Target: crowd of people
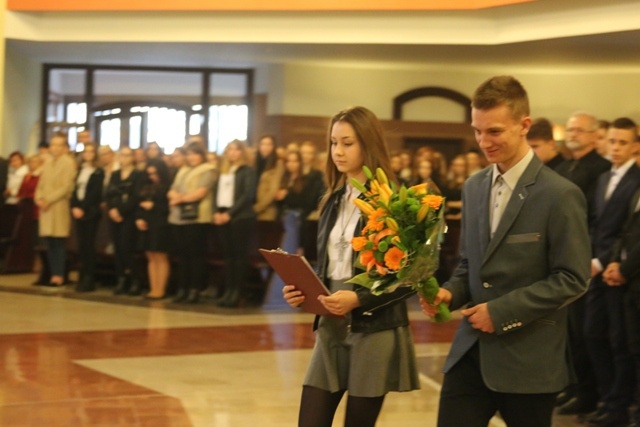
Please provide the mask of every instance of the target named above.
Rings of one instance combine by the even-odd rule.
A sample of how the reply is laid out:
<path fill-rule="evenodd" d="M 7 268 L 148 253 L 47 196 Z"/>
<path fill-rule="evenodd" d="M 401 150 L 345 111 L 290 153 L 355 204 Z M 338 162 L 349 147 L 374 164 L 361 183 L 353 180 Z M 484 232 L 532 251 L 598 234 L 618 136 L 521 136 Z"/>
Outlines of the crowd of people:
<path fill-rule="evenodd" d="M 441 425 L 467 425 L 499 411 L 513 425 L 548 425 L 551 408 L 595 427 L 640 426 L 640 281 L 640 143 L 637 124 L 626 116 L 608 122 L 582 111 L 569 116 L 562 145 L 557 142 L 549 119 L 530 120 L 527 94 L 517 80 L 503 76 L 486 81 L 473 98 L 472 125 L 480 148 L 451 158 L 429 147 L 389 154 L 376 116 L 359 106 L 334 115 L 325 153 L 312 142 L 279 146 L 274 135 L 263 135 L 253 149 L 237 139 L 229 143 L 220 157 L 196 138 L 167 156 L 155 142 L 136 150 L 124 147 L 117 152 L 87 141 L 79 154 L 70 152 L 65 134 L 55 134 L 38 154 L 25 158 L 19 151 L 8 156 L 4 204 L 16 204 L 27 198 L 33 201 L 32 217 L 38 231 L 33 243 L 47 248 L 41 259 L 39 286 L 63 286 L 66 282 L 67 239 L 75 226 L 79 269 L 78 293 L 96 290 L 96 242 L 102 217 L 108 219 L 116 279 L 115 295 L 143 295 L 149 299 L 167 299 L 169 276 L 175 277 L 174 303 L 197 303 L 208 283 L 207 236 L 214 229 L 224 264 L 224 279 L 216 284 L 218 306 L 235 308 L 241 303 L 247 278 L 251 237 L 257 221 L 281 222 L 285 230 L 282 247 L 289 252 L 303 253 L 308 241 L 318 246 L 318 271 L 334 292 L 321 303 L 337 318 L 319 317 L 315 323 L 318 341 L 303 390 L 301 411 L 329 424 L 345 389 L 350 391 L 347 415 L 361 425 L 374 425 L 386 393 L 416 388 L 411 339 L 404 300 L 410 293 L 403 288 L 379 299 L 344 282 L 354 275 L 353 263 L 335 251 L 346 235 L 356 235 L 360 224 L 350 201 L 359 195 L 346 178 L 366 181 L 361 166 L 380 167 L 405 186 L 423 184 L 446 197 L 445 220 L 462 222 L 460 264 L 431 304 L 421 299 L 424 312 L 430 315 L 439 301 L 461 309 L 464 317 L 447 362 L 441 402 Z M 366 377 L 371 367 L 350 361 L 350 351 L 372 352 L 372 347 L 388 364 L 393 378 Z M 298 307 L 305 297 L 292 283 L 283 287 L 285 301 Z M 336 347 L 351 348 L 328 365 L 322 354 Z M 136 256 L 144 253 L 148 283 L 143 283 Z M 318 235 L 307 235 L 306 222 L 318 221 Z M 344 376 L 351 368 L 362 376 Z M 474 392 L 465 391 L 472 376 Z M 406 369 L 396 373 L 398 359 Z"/>
<path fill-rule="evenodd" d="M 562 392 L 557 398 L 558 414 L 578 414 L 580 418 L 596 426 L 628 425 L 630 407 L 636 403 L 636 377 L 640 382 L 640 335 L 638 319 L 639 303 L 637 284 L 640 277 L 638 267 L 639 255 L 640 167 L 640 144 L 638 140 L 638 127 L 632 119 L 621 117 L 610 122 L 601 120 L 586 112 L 576 112 L 567 120 L 564 153 L 556 147 L 550 122 L 544 118 L 534 121 L 527 137 L 530 145 L 540 159 L 549 167 L 578 186 L 586 197 L 591 244 L 591 280 L 587 293 L 569 306 L 569 335 L 573 365 L 577 376 L 577 382 Z M 636 412 L 632 425 L 640 425 L 640 418 Z"/>
<path fill-rule="evenodd" d="M 199 138 L 193 138 L 168 156 L 157 143 L 151 142 L 143 149 L 122 148 L 115 153 L 110 147 L 92 144 L 90 132 L 84 131 L 80 139 L 86 142 L 78 153 L 70 151 L 65 134 L 55 134 L 48 143 L 41 143 L 38 153 L 27 158 L 20 152 L 11 153 L 8 160 L 4 203 L 16 204 L 25 199 L 33 200 L 34 246 L 39 248 L 36 269 L 41 273 L 35 284 L 43 286 L 62 286 L 69 283 L 68 239 L 73 237 L 78 273 L 76 292 L 91 292 L 97 289 L 100 281 L 96 273 L 100 246 L 112 259 L 116 279 L 113 288 L 114 295 L 143 296 L 148 299 L 162 299 L 172 297 L 174 302 L 197 303 L 209 284 L 208 237 L 212 229 L 224 263 L 224 279 L 215 285 L 216 303 L 223 307 L 237 307 L 242 300 L 248 271 L 250 244 L 256 221 L 279 221 L 285 227 L 282 248 L 292 253 L 303 253 L 305 247 L 315 246 L 315 235 L 309 235 L 308 221 L 318 221 L 318 204 L 325 191 L 324 152 L 319 152 L 317 145 L 309 141 L 278 146 L 275 135 L 263 135 L 252 150 L 242 141 L 230 142 L 221 156 L 207 151 Z M 460 219 L 461 188 L 468 175 L 467 161 L 471 164 L 478 156 L 477 151 L 457 156 L 448 167 L 442 153 L 424 147 L 415 154 L 404 151 L 392 157 L 400 160 L 398 172 L 408 186 L 427 181 L 433 185 L 433 190 L 447 195 L 447 219 Z M 107 237 L 107 245 L 97 245 L 99 239 Z"/>

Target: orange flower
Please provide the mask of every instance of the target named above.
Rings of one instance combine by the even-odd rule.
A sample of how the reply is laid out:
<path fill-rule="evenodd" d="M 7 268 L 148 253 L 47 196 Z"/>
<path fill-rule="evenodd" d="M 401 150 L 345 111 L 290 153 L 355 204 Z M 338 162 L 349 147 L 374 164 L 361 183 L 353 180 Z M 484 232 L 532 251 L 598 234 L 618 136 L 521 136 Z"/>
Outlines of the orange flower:
<path fill-rule="evenodd" d="M 388 272 L 388 271 L 382 264 L 376 263 L 375 266 L 377 271 L 379 275 L 383 276 L 387 274 Z"/>
<path fill-rule="evenodd" d="M 354 250 L 358 252 L 362 251 L 365 247 L 369 240 L 365 237 L 355 237 L 351 240 L 351 244 Z"/>
<path fill-rule="evenodd" d="M 379 232 L 374 236 L 373 241 L 376 246 L 380 243 L 381 240 L 388 236 L 396 234 L 395 233 L 392 229 L 387 228 Z"/>
<path fill-rule="evenodd" d="M 441 205 L 443 201 L 444 198 L 442 196 L 434 195 L 426 195 L 422 200 L 423 205 L 424 204 L 428 204 L 432 209 L 438 209 Z"/>
<path fill-rule="evenodd" d="M 391 247 L 385 254 L 384 259 L 386 266 L 391 270 L 397 271 L 400 270 L 402 262 L 405 256 L 405 253 L 397 247 Z"/>
<path fill-rule="evenodd" d="M 385 224 L 381 219 L 387 214 L 382 208 L 378 208 L 368 216 L 368 221 L 366 226 L 363 230 L 363 234 L 364 233 L 370 230 L 375 231 L 379 231 L 383 229 Z"/>
<path fill-rule="evenodd" d="M 413 189 L 417 195 L 426 194 L 428 185 L 427 183 L 422 183 L 424 184 L 418 184 L 411 187 L 409 188 L 412 189 Z"/>
<path fill-rule="evenodd" d="M 369 250 L 370 251 L 364 251 L 360 253 L 360 257 L 359 260 L 362 265 L 367 267 L 367 273 L 375 264 L 375 259 L 373 251 Z"/>

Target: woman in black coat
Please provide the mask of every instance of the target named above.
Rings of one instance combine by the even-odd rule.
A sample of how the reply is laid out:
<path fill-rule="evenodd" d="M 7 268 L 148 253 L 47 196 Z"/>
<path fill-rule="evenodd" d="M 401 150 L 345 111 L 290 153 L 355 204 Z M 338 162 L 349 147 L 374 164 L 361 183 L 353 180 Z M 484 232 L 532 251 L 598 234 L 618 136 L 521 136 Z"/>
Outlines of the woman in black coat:
<path fill-rule="evenodd" d="M 114 249 L 117 279 L 117 283 L 114 294 L 123 294 L 138 295 L 141 290 L 138 279 L 134 273 L 134 267 L 137 238 L 137 231 L 135 223 L 139 200 L 140 189 L 144 173 L 135 169 L 132 149 L 124 146 L 119 153 L 120 170 L 113 171 L 106 193 L 108 214 L 110 219 Z"/>
<path fill-rule="evenodd" d="M 101 215 L 100 205 L 102 200 L 104 173 L 103 169 L 97 166 L 97 151 L 94 144 L 86 144 L 81 155 L 82 161 L 79 171 L 77 175 L 71 201 L 71 212 L 75 223 L 78 255 L 80 266 L 78 284 L 76 288 L 76 292 L 90 292 L 96 290 L 94 281 L 96 260 L 96 238 Z"/>
<path fill-rule="evenodd" d="M 150 292 L 146 295 L 146 299 L 164 299 L 170 268 L 168 253 L 170 246 L 170 232 L 168 220 L 169 210 L 169 204 L 167 193 L 171 184 L 169 169 L 161 159 L 151 158 L 147 162 L 145 171 L 146 175 L 145 182 L 141 190 L 139 207 L 137 215 L 136 226 L 140 231 L 141 249 L 145 252 L 148 262 L 147 268 L 150 286 Z"/>
<path fill-rule="evenodd" d="M 253 209 L 253 205 L 256 186 L 256 171 L 247 164 L 247 153 L 246 146 L 241 141 L 235 140 L 228 144 L 224 154 L 221 171 L 214 193 L 213 223 L 216 225 L 222 247 L 225 264 L 225 291 L 217 305 L 224 307 L 238 307 L 249 264 L 249 253 L 251 237 L 256 219 L 256 215 Z"/>

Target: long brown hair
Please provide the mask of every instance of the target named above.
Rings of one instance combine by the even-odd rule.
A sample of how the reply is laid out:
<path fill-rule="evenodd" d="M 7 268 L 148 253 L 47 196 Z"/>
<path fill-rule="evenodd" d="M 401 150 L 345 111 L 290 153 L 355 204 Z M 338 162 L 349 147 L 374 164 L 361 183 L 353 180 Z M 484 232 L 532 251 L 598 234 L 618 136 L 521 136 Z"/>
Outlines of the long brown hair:
<path fill-rule="evenodd" d="M 339 172 L 332 159 L 331 152 L 331 132 L 335 123 L 342 122 L 351 124 L 363 154 L 364 165 L 374 172 L 377 168 L 381 168 L 391 181 L 396 181 L 395 173 L 391 170 L 390 159 L 381 124 L 373 112 L 361 106 L 354 106 L 341 111 L 332 117 L 329 124 L 327 140 L 327 150 L 328 154 L 326 166 L 327 191 L 321 201 L 320 206 L 323 207 L 331 194 L 346 184 L 344 174 Z"/>
<path fill-rule="evenodd" d="M 281 184 L 280 188 L 290 188 L 293 192 L 297 193 L 301 193 L 304 188 L 304 167 L 302 159 L 300 152 L 291 151 L 287 153 L 285 161 L 285 171 L 282 177 Z M 292 183 L 291 180 L 291 173 L 286 166 L 289 156 L 295 156 L 298 162 L 299 166 L 298 174 Z"/>

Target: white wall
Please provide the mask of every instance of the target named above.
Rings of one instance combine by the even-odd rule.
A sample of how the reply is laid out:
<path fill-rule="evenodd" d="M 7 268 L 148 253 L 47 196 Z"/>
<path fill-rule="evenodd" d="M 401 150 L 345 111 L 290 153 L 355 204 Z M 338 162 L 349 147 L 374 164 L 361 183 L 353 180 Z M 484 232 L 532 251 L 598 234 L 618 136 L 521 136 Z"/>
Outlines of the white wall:
<path fill-rule="evenodd" d="M 640 70 L 557 70 L 553 69 L 515 70 L 504 67 L 462 70 L 443 67 L 421 68 L 384 68 L 371 66 L 336 66 L 309 64 L 263 64 L 256 67 L 256 93 L 268 93 L 268 115 L 330 116 L 347 106 L 360 105 L 368 107 L 384 120 L 392 118 L 392 101 L 394 97 L 408 90 L 426 86 L 439 86 L 456 90 L 470 97 L 477 85 L 494 74 L 512 74 L 521 80 L 529 92 L 533 117 L 545 116 L 555 123 L 563 125 L 570 113 L 576 110 L 587 110 L 602 118 L 611 119 L 626 115 L 640 123 L 640 103 L 637 96 L 640 85 Z M 4 155 L 16 149 L 27 150 L 30 137 L 39 114 L 41 75 L 41 66 L 9 48 L 7 50 L 4 100 L 5 104 L 3 143 L 0 149 Z M 461 108 L 435 100 L 427 100 L 408 105 L 405 116 L 409 120 L 442 121 L 461 121 Z"/>
<path fill-rule="evenodd" d="M 418 69 L 364 68 L 320 65 L 289 64 L 284 66 L 283 74 L 284 88 L 281 114 L 323 116 L 329 116 L 346 107 L 353 105 L 363 105 L 375 112 L 382 119 L 392 119 L 392 102 L 394 97 L 410 89 L 427 86 L 440 86 L 458 91 L 470 97 L 477 86 L 491 76 L 501 74 L 512 74 L 520 80 L 528 91 L 534 117 L 545 116 L 556 123 L 563 124 L 570 113 L 576 110 L 587 110 L 602 118 L 611 119 L 621 116 L 629 116 L 640 123 L 640 103 L 637 95 L 640 88 L 640 70 L 595 70 L 591 71 L 542 69 L 538 70 L 509 70 L 507 66 L 474 70 L 471 63 L 468 70 L 445 68 Z M 460 112 L 456 107 L 440 108 L 439 104 L 432 104 L 433 111 L 424 111 L 423 120 L 444 121 L 460 121 Z M 411 119 L 418 119 L 420 112 L 411 107 Z"/>
<path fill-rule="evenodd" d="M 4 104 L 2 142 L 0 149 L 0 154 L 6 157 L 11 152 L 17 150 L 30 153 L 34 153 L 39 139 L 38 125 L 40 110 L 40 101 L 42 70 L 41 64 L 24 57 L 11 48 L 7 46 L 5 59 Z"/>

